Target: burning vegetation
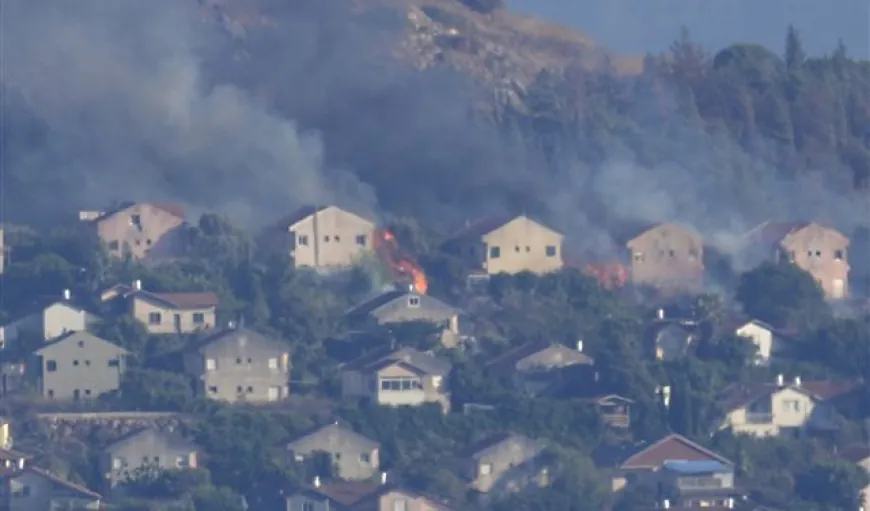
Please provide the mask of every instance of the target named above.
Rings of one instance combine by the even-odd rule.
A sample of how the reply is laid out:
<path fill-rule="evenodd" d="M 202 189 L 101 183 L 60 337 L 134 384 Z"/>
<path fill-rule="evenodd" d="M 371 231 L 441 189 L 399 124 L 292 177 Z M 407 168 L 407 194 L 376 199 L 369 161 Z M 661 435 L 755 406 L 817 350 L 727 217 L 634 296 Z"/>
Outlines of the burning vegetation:
<path fill-rule="evenodd" d="M 380 260 L 386 264 L 395 277 L 397 281 L 409 283 L 417 293 L 426 294 L 428 289 L 428 280 L 424 271 L 411 255 L 402 250 L 391 232 L 385 229 L 376 229 L 373 234 L 373 246 Z"/>
<path fill-rule="evenodd" d="M 589 262 L 583 266 L 583 272 L 589 276 L 597 280 L 602 287 L 606 289 L 617 289 L 623 287 L 629 281 L 629 272 L 625 266 L 620 262 L 616 260 L 607 261 Z"/>

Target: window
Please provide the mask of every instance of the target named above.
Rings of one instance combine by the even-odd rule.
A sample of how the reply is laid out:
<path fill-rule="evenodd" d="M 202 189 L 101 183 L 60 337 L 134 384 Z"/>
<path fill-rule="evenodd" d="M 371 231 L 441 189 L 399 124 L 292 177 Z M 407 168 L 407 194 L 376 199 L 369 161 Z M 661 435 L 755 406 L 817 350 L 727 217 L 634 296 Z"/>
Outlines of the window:
<path fill-rule="evenodd" d="M 84 341 L 78 341 L 77 345 L 79 346 L 77 347 L 83 348 L 84 346 Z"/>
<path fill-rule="evenodd" d="M 131 215 L 130 222 L 131 225 L 140 229 L 141 229 L 142 225 L 141 220 L 141 216 L 137 214 L 133 214 L 135 215 Z"/>
<path fill-rule="evenodd" d="M 116 470 L 117 470 L 121 469 L 123 465 L 122 460 L 121 458 L 113 458 L 112 461 L 112 468 Z"/>
<path fill-rule="evenodd" d="M 57 365 L 56 361 L 52 360 L 48 360 L 47 362 L 46 360 L 46 372 L 55 372 L 57 369 Z"/>
<path fill-rule="evenodd" d="M 213 394 L 217 394 L 218 392 L 218 387 L 216 386 L 209 386 L 208 389 L 209 393 Z"/>
<path fill-rule="evenodd" d="M 402 500 L 398 500 L 394 501 L 393 510 L 394 511 L 407 511 L 407 501 L 403 499 Z"/>
<path fill-rule="evenodd" d="M 109 250 L 115 251 L 119 250 L 119 243 L 117 240 L 113 240 L 108 243 L 108 246 Z"/>
<path fill-rule="evenodd" d="M 189 465 L 189 461 L 187 456 L 178 456 L 176 459 L 175 464 L 176 468 L 182 469 L 183 468 L 187 468 Z"/>
<path fill-rule="evenodd" d="M 408 304 L 411 307 L 419 307 L 420 303 L 420 299 L 416 296 L 409 297 Z"/>
<path fill-rule="evenodd" d="M 246 392 L 249 393 L 253 393 L 253 388 L 252 386 L 248 386 L 246 389 Z"/>
<path fill-rule="evenodd" d="M 23 485 L 21 488 L 14 493 L 14 496 L 18 498 L 25 498 L 30 496 L 31 494 L 31 487 L 28 485 Z"/>
<path fill-rule="evenodd" d="M 308 244 L 308 236 L 306 235 L 299 235 L 297 238 L 297 244 L 301 246 L 307 246 Z"/>
<path fill-rule="evenodd" d="M 500 257 L 500 247 L 490 247 L 489 252 L 490 257 L 491 259 L 495 259 Z"/>
<path fill-rule="evenodd" d="M 272 358 L 268 359 L 268 368 L 271 369 L 277 369 L 278 367 L 278 359 L 276 358 Z"/>
<path fill-rule="evenodd" d="M 149 324 L 154 325 L 160 325 L 162 321 L 162 317 L 161 313 L 157 312 L 151 312 L 153 313 L 149 313 L 148 320 L 149 318 Z"/>
<path fill-rule="evenodd" d="M 236 363 L 237 365 L 241 365 L 243 363 L 243 359 L 241 357 L 237 357 L 236 359 Z"/>
<path fill-rule="evenodd" d="M 327 235 L 325 235 L 323 240 L 324 240 L 325 243 L 328 243 L 330 241 L 330 237 Z"/>
<path fill-rule="evenodd" d="M 800 402 L 797 400 L 784 400 L 783 403 L 783 408 L 788 412 L 800 412 Z"/>
<path fill-rule="evenodd" d="M 545 250 L 547 258 L 548 257 L 555 257 L 556 255 L 556 247 L 551 245 L 547 245 Z"/>
<path fill-rule="evenodd" d="M 340 236 L 336 235 L 332 237 L 335 242 L 340 242 Z"/>
<path fill-rule="evenodd" d="M 84 392 L 86 396 L 90 396 L 91 394 L 91 390 L 86 388 Z"/>
<path fill-rule="evenodd" d="M 73 366 L 79 366 L 79 360 L 73 360 Z"/>
<path fill-rule="evenodd" d="M 315 511 L 315 502 L 306 500 L 305 502 L 304 500 L 302 507 L 302 511 Z"/>
<path fill-rule="evenodd" d="M 357 245 L 360 246 L 366 246 L 367 238 L 367 236 L 363 235 L 357 235 L 355 240 Z"/>
<path fill-rule="evenodd" d="M 120 360 L 118 359 L 112 359 L 108 361 L 108 367 L 119 367 L 120 365 Z"/>
<path fill-rule="evenodd" d="M 371 458 L 370 454 L 366 453 L 364 453 L 360 455 L 360 461 L 367 464 L 371 462 Z"/>
<path fill-rule="evenodd" d="M 845 259 L 844 252 L 843 250 L 835 250 L 834 253 L 834 258 L 839 261 Z"/>
<path fill-rule="evenodd" d="M 54 396 L 54 390 L 52 389 L 48 389 L 47 394 L 47 395 L 49 398 L 53 398 Z"/>
<path fill-rule="evenodd" d="M 341 454 L 340 452 L 337 452 L 333 453 L 333 459 L 336 461 L 340 461 L 341 459 Z"/>
<path fill-rule="evenodd" d="M 790 262 L 794 262 L 795 260 L 796 255 L 794 251 L 789 251 L 788 255 L 789 259 Z"/>
<path fill-rule="evenodd" d="M 205 321 L 204 313 L 193 313 L 193 323 L 196 324 L 203 324 Z"/>
<path fill-rule="evenodd" d="M 422 384 L 420 380 L 416 378 L 382 378 L 380 386 L 381 390 L 386 391 L 400 391 L 417 390 L 422 389 Z"/>
<path fill-rule="evenodd" d="M 636 251 L 634 252 L 633 253 L 633 260 L 636 262 L 643 262 L 644 260 L 644 255 L 642 252 Z"/>
<path fill-rule="evenodd" d="M 519 246 L 515 246 L 515 252 L 519 253 L 520 252 L 520 248 Z"/>
<path fill-rule="evenodd" d="M 149 246 L 153 245 L 152 244 L 152 240 L 151 239 L 147 239 L 146 241 L 146 245 Z"/>
<path fill-rule="evenodd" d="M 437 389 L 441 388 L 442 382 L 442 377 L 440 376 L 433 376 L 432 379 L 432 385 Z"/>
<path fill-rule="evenodd" d="M 669 253 L 669 257 L 675 257 L 675 251 L 673 250 L 669 250 L 668 253 Z"/>
<path fill-rule="evenodd" d="M 206 370 L 208 371 L 212 371 L 216 370 L 216 360 L 214 359 L 207 359 L 206 362 Z"/>
<path fill-rule="evenodd" d="M 237 390 L 236 388 L 237 394 L 242 394 L 243 390 L 243 387 L 241 386 L 237 386 Z"/>
<path fill-rule="evenodd" d="M 90 366 L 91 365 L 91 361 L 89 360 L 85 360 L 84 362 L 86 366 Z"/>
<path fill-rule="evenodd" d="M 483 476 L 490 475 L 492 471 L 492 465 L 488 463 L 483 463 L 479 465 L 479 475 Z"/>

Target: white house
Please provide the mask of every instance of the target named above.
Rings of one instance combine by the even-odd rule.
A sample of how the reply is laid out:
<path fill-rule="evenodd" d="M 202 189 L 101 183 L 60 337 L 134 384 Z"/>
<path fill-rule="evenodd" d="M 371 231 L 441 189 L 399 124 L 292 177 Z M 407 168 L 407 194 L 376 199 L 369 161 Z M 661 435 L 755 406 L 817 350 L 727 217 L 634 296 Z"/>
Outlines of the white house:
<path fill-rule="evenodd" d="M 755 361 L 755 365 L 769 365 L 772 357 L 782 349 L 781 340 L 774 327 L 759 320 L 751 320 L 734 325 L 734 334 L 748 339 L 756 346 L 757 350 Z"/>
<path fill-rule="evenodd" d="M 64 290 L 63 299 L 56 301 L 51 301 L 28 314 L 0 327 L 0 349 L 5 349 L 11 346 L 19 337 L 27 335 L 47 341 L 58 337 L 68 332 L 81 331 L 86 331 L 99 321 L 99 317 L 82 309 L 70 301 L 70 290 Z"/>

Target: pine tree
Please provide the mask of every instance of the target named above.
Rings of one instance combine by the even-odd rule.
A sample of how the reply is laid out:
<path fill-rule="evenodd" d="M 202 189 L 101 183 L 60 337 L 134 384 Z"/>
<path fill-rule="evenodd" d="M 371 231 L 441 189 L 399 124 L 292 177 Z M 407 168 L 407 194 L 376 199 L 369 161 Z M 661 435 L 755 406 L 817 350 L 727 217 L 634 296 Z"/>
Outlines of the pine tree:
<path fill-rule="evenodd" d="M 799 32 L 791 25 L 789 25 L 786 38 L 785 58 L 787 69 L 791 72 L 795 71 L 802 66 L 806 59 L 806 54 L 803 47 Z"/>

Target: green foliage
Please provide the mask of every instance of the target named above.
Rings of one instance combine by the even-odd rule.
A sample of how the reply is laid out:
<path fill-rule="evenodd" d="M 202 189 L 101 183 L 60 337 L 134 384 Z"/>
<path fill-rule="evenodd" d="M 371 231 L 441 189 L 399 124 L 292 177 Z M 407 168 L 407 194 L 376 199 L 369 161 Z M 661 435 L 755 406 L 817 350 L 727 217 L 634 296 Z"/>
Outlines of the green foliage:
<path fill-rule="evenodd" d="M 830 311 L 825 301 L 822 290 L 809 274 L 788 263 L 776 264 L 767 262 L 743 274 L 737 290 L 737 299 L 742 305 L 746 313 L 753 317 L 778 327 L 807 328 L 819 325 L 829 317 Z"/>

